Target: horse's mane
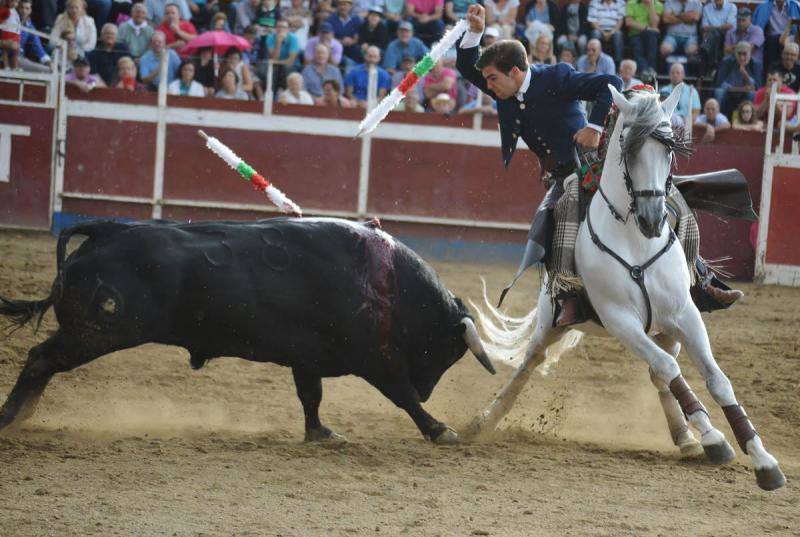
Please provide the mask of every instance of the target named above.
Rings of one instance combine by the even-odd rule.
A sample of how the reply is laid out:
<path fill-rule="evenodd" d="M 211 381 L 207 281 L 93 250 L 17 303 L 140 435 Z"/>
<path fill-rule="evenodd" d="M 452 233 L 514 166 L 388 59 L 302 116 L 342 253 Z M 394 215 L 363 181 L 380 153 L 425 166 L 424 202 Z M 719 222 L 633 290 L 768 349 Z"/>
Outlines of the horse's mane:
<path fill-rule="evenodd" d="M 633 105 L 633 112 L 630 117 L 625 117 L 624 126 L 627 130 L 621 148 L 621 159 L 635 159 L 649 136 L 653 138 L 664 145 L 671 151 L 679 155 L 688 156 L 693 151 L 686 141 L 683 127 L 672 127 L 671 123 L 665 118 L 657 95 L 650 93 L 636 93 L 629 102 Z"/>

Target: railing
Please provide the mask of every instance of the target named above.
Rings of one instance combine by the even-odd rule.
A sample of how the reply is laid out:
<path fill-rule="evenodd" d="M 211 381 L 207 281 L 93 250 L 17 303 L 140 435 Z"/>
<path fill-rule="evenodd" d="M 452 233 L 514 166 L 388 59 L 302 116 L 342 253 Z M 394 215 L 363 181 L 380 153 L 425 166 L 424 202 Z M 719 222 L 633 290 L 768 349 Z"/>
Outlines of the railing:
<path fill-rule="evenodd" d="M 766 142 L 765 151 L 765 156 L 776 154 L 781 155 L 785 154 L 785 148 L 787 128 L 787 111 L 794 102 L 796 107 L 800 106 L 800 95 L 796 94 L 786 94 L 777 92 L 777 87 L 773 85 L 769 94 L 770 105 L 768 119 Z M 791 140 L 790 154 L 795 155 L 800 154 L 800 143 L 796 140 Z M 780 123 L 776 126 L 775 122 L 776 108 L 780 107 L 781 111 Z M 773 148 L 773 138 L 776 127 L 778 131 L 778 141 L 777 146 Z"/>

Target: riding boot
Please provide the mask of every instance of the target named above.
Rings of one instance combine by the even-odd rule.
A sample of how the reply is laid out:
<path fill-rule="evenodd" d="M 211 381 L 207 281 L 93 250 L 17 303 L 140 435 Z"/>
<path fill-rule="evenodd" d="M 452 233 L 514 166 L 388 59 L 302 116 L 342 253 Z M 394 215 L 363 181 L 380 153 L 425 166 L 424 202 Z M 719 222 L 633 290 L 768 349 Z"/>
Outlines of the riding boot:
<path fill-rule="evenodd" d="M 566 293 L 556 298 L 553 326 L 558 327 L 568 326 L 582 323 L 587 321 L 589 317 L 586 312 L 586 305 L 582 296 L 576 293 Z"/>
<path fill-rule="evenodd" d="M 691 289 L 691 295 L 696 305 L 700 311 L 707 312 L 722 309 L 726 309 L 736 301 L 743 296 L 743 291 L 732 289 L 717 278 L 715 274 L 706 266 L 702 259 L 698 258 L 696 261 L 697 281 Z"/>

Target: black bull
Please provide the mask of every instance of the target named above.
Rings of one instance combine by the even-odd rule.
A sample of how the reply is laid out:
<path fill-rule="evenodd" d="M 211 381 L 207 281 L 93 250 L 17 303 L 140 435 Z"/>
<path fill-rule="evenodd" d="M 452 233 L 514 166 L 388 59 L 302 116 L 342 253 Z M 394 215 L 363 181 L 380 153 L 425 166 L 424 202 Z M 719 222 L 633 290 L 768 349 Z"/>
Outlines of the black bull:
<path fill-rule="evenodd" d="M 428 414 L 419 403 L 427 400 L 443 373 L 471 348 L 484 366 L 494 373 L 465 305 L 442 285 L 434 271 L 418 255 L 379 229 L 378 222 L 356 223 L 335 219 L 278 218 L 254 223 L 212 223 L 178 224 L 155 222 L 124 224 L 98 220 L 62 231 L 57 242 L 57 273 L 49 298 L 40 301 L 0 300 L 0 311 L 21 326 L 52 306 L 60 327 L 49 339 L 31 349 L 20 376 L 0 412 L 0 429 L 30 416 L 50 379 L 57 373 L 68 371 L 112 352 L 151 342 L 186 347 L 193 367 L 198 369 L 214 357 L 229 356 L 290 366 L 304 411 L 306 440 L 322 439 L 336 435 L 320 423 L 318 411 L 322 395 L 321 378 L 352 374 L 363 378 L 408 413 L 425 437 L 442 443 L 456 440 L 454 431 Z M 74 234 L 88 237 L 65 261 L 67 242 Z"/>

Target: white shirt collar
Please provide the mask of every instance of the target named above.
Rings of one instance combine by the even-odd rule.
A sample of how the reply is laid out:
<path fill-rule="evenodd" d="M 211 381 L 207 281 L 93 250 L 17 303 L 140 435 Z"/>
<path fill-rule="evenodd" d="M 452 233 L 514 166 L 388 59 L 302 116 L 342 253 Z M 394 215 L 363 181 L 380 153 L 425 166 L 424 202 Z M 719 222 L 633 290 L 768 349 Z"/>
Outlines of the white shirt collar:
<path fill-rule="evenodd" d="M 516 93 L 516 97 L 519 101 L 523 101 L 525 93 L 527 92 L 530 86 L 531 80 L 531 71 L 529 67 L 528 69 L 525 78 L 521 86 L 519 91 Z"/>

